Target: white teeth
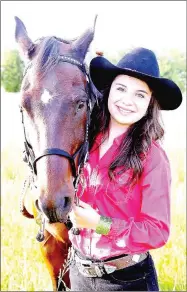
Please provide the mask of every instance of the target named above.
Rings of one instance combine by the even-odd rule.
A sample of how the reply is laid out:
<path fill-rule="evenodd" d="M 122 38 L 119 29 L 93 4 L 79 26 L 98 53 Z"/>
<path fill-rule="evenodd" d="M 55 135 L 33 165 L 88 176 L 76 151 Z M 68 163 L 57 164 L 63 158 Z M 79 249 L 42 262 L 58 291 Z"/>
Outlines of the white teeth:
<path fill-rule="evenodd" d="M 132 113 L 132 111 L 125 110 L 119 107 L 119 111 L 123 114 L 130 113 Z"/>

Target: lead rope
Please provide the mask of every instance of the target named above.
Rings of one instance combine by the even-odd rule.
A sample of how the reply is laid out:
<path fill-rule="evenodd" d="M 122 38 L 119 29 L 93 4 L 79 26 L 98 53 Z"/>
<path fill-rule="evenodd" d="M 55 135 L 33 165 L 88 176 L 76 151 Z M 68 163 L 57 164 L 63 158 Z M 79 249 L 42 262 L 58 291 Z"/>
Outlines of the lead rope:
<path fill-rule="evenodd" d="M 27 211 L 24 205 L 24 199 L 27 192 L 30 186 L 34 184 L 34 180 L 33 175 L 29 175 L 25 180 L 24 183 L 20 198 L 20 212 L 25 216 L 28 218 L 32 219 L 35 217 Z M 39 230 L 37 235 L 36 237 L 37 241 L 42 242 L 44 239 L 45 222 L 45 218 L 40 211 L 39 213 L 38 211 L 38 215 L 36 218 L 36 222 L 39 226 Z"/>
<path fill-rule="evenodd" d="M 22 190 L 20 197 L 19 204 L 19 208 L 21 213 L 28 218 L 33 218 L 33 215 L 32 215 L 26 210 L 23 202 L 27 192 L 33 181 L 33 177 L 34 176 L 30 175 L 25 179 Z"/>
<path fill-rule="evenodd" d="M 62 266 L 62 270 L 61 268 L 59 274 L 58 278 L 58 282 L 57 291 L 72 291 L 70 290 L 72 289 L 68 288 L 63 279 L 64 275 L 68 272 L 71 264 L 74 258 L 74 250 L 71 246 L 68 250 L 68 254 L 67 258 Z M 61 283 L 62 285 L 61 290 L 59 290 Z"/>

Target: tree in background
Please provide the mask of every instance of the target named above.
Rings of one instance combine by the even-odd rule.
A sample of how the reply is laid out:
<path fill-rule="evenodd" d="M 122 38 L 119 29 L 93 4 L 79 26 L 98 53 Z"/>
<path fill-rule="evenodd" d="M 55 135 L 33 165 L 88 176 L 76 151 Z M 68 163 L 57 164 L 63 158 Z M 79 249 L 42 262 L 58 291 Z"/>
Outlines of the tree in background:
<path fill-rule="evenodd" d="M 186 91 L 186 57 L 185 53 L 173 49 L 160 53 L 156 53 L 159 63 L 161 74 L 162 77 L 171 79 L 176 82 L 176 83 L 184 94 Z M 24 65 L 19 56 L 19 52 L 16 50 L 12 50 L 7 52 L 6 52 L 3 59 L 4 59 L 1 70 L 1 83 L 5 90 L 9 92 L 19 92 L 23 74 Z M 110 60 L 113 64 L 117 64 L 118 60 L 120 60 L 123 55 L 133 48 L 130 48 L 123 51 L 119 51 L 111 56 L 107 52 L 103 55 Z"/>
<path fill-rule="evenodd" d="M 1 84 L 7 92 L 19 92 L 23 75 L 23 71 L 24 65 L 20 57 L 19 56 L 19 52 L 16 50 L 11 50 L 6 52 L 5 51 L 3 58 L 3 62 L 1 66 Z"/>
<path fill-rule="evenodd" d="M 174 49 L 159 55 L 158 57 L 160 68 L 161 74 L 162 72 L 162 77 L 171 79 L 176 82 L 176 83 L 180 88 L 183 93 L 187 92 L 186 91 L 186 55 L 183 53 L 177 50 L 174 50 Z"/>

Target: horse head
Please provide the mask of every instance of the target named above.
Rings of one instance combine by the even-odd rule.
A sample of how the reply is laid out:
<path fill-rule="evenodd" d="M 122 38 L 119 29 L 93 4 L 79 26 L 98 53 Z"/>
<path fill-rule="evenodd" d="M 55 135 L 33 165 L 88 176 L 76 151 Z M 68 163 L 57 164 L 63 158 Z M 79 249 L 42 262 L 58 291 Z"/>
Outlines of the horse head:
<path fill-rule="evenodd" d="M 37 197 L 35 203 L 38 210 L 44 214 L 48 219 L 50 223 L 65 221 L 74 201 L 75 191 L 73 183 L 75 179 L 77 169 L 80 161 L 86 153 L 87 145 L 87 135 L 89 120 L 91 96 L 92 90 L 89 81 L 89 77 L 86 71 L 84 62 L 86 54 L 94 37 L 95 24 L 76 39 L 71 41 L 66 41 L 56 37 L 43 37 L 34 42 L 29 37 L 24 24 L 19 18 L 15 17 L 16 23 L 15 37 L 19 47 L 27 62 L 21 86 L 21 99 L 20 104 L 23 122 L 27 160 L 31 167 L 34 174 L 37 187 Z"/>

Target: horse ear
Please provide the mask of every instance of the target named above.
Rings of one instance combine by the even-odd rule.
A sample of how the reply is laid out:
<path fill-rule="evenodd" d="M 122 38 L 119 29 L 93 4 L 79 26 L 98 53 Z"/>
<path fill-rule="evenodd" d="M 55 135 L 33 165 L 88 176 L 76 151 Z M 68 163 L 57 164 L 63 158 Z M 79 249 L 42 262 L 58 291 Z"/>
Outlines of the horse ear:
<path fill-rule="evenodd" d="M 25 57 L 29 59 L 31 58 L 31 53 L 32 53 L 34 48 L 34 44 L 29 37 L 27 33 L 26 27 L 25 26 L 23 22 L 16 16 L 15 17 L 16 26 L 15 31 L 15 37 L 16 41 L 18 44 L 20 51 L 23 55 L 23 57 Z"/>
<path fill-rule="evenodd" d="M 95 31 L 95 27 L 97 18 L 97 15 L 96 15 L 94 20 L 94 24 L 92 28 L 90 28 L 87 30 L 79 37 L 73 42 L 72 47 L 73 51 L 77 54 L 81 61 L 81 62 L 83 61 L 85 57 L 87 52 L 90 45 L 93 40 Z"/>

